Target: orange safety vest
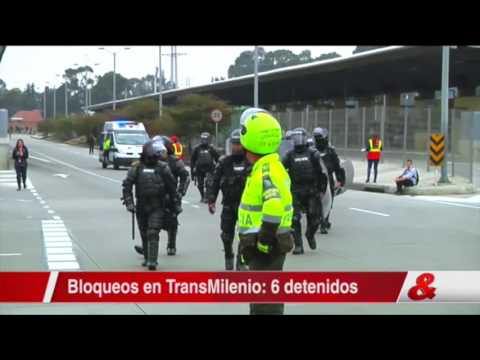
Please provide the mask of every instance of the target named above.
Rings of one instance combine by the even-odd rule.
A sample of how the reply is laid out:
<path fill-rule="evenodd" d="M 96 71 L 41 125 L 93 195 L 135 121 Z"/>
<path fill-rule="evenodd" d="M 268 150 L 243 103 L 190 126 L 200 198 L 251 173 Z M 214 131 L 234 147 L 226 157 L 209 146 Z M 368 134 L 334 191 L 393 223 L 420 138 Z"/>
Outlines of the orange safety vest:
<path fill-rule="evenodd" d="M 369 139 L 369 151 L 367 156 L 368 160 L 380 160 L 380 157 L 382 149 L 382 142 L 383 141 L 379 140 L 376 147 L 374 147 L 372 139 Z"/>
<path fill-rule="evenodd" d="M 173 143 L 174 149 L 174 153 L 176 157 L 181 158 L 183 157 L 183 146 L 179 143 Z"/>

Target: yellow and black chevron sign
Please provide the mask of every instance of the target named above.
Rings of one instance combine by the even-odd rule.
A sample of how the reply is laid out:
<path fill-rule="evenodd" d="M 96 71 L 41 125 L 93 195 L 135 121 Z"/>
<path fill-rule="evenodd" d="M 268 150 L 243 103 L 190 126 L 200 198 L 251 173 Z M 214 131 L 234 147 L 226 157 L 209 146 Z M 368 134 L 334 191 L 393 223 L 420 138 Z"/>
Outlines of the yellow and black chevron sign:
<path fill-rule="evenodd" d="M 441 134 L 432 134 L 430 138 L 431 142 L 430 149 L 430 162 L 435 166 L 442 166 L 443 161 L 445 157 L 445 136 Z"/>

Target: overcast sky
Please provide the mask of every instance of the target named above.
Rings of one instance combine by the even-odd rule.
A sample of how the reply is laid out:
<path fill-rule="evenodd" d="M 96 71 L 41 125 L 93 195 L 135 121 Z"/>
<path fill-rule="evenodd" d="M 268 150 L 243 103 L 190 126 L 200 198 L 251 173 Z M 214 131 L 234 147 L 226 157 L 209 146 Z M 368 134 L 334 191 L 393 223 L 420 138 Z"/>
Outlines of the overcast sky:
<path fill-rule="evenodd" d="M 113 55 L 98 49 L 98 46 L 7 46 L 6 50 L 0 65 L 0 78 L 6 82 L 8 90 L 15 87 L 24 89 L 27 83 L 34 83 L 38 89 L 43 88 L 47 82 L 61 84 L 62 80 L 55 74 L 63 74 L 65 69 L 73 67 L 76 62 L 81 65 L 99 63 L 94 69 L 96 75 L 100 75 L 113 70 Z M 242 51 L 252 50 L 254 46 L 177 46 L 177 52 L 187 54 L 178 57 L 178 68 L 179 86 L 184 88 L 188 81 L 191 86 L 210 83 L 211 77 L 227 77 L 228 68 Z M 158 46 L 133 46 L 126 50 L 119 46 L 110 46 L 105 49 L 117 52 L 117 72 L 128 78 L 145 76 L 147 74 L 153 74 L 158 63 Z M 336 52 L 343 56 L 351 55 L 356 46 L 310 46 L 263 46 L 266 51 L 270 51 L 278 49 L 288 49 L 297 54 L 303 50 L 308 49 L 312 51 L 312 57 L 316 57 L 324 53 Z M 170 76 L 170 58 L 162 55 L 162 67 L 168 80 Z M 166 54 L 170 53 L 170 46 L 162 46 L 162 53 Z"/>

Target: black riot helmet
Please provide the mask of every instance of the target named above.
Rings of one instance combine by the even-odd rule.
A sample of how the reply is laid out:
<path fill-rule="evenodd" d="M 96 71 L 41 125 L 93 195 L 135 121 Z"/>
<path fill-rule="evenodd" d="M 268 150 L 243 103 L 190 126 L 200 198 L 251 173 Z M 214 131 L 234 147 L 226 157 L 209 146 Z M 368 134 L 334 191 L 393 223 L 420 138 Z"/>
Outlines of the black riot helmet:
<path fill-rule="evenodd" d="M 291 131 L 291 139 L 296 150 L 301 150 L 307 147 L 307 133 L 305 129 L 303 128 L 297 128 Z"/>
<path fill-rule="evenodd" d="M 326 149 L 327 148 L 329 143 L 328 134 L 328 129 L 318 127 L 314 129 L 313 134 L 317 148 L 322 151 Z"/>
<path fill-rule="evenodd" d="M 175 154 L 175 150 L 173 144 L 173 143 L 169 137 L 167 136 L 162 136 L 162 139 L 167 151 L 168 155 L 173 155 Z"/>
<path fill-rule="evenodd" d="M 245 153 L 242 145 L 240 140 L 241 134 L 241 129 L 235 129 L 231 134 L 230 139 L 231 153 L 234 157 L 239 159 L 244 156 Z"/>
<path fill-rule="evenodd" d="M 152 166 L 156 165 L 160 157 L 159 154 L 160 156 L 158 149 L 158 141 L 155 143 L 157 143 L 155 147 L 154 146 L 154 141 L 149 141 L 143 145 L 142 153 L 142 157 L 144 164 L 148 166 Z"/>
<path fill-rule="evenodd" d="M 208 146 L 210 143 L 210 134 L 207 132 L 202 132 L 200 136 L 200 144 L 204 146 Z"/>
<path fill-rule="evenodd" d="M 230 138 L 231 143 L 234 144 L 240 144 L 241 131 L 240 129 L 236 129 L 232 131 Z"/>

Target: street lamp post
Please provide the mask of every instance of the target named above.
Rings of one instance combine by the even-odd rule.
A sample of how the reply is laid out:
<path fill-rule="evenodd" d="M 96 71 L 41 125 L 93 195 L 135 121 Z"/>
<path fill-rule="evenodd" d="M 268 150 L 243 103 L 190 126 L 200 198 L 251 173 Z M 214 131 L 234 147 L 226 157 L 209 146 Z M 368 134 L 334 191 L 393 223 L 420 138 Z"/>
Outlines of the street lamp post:
<path fill-rule="evenodd" d="M 259 102 L 258 95 L 258 46 L 255 46 L 254 55 L 254 107 L 258 108 L 259 104 L 257 103 Z"/>
<path fill-rule="evenodd" d="M 442 78 L 441 101 L 441 131 L 447 141 L 449 145 L 452 139 L 448 139 L 448 112 L 449 90 L 449 68 L 450 46 L 442 46 Z M 448 171 L 447 152 L 445 152 L 445 156 L 443 164 L 441 168 L 441 175 L 439 183 L 449 183 L 448 175 Z"/>
<path fill-rule="evenodd" d="M 99 50 L 103 50 L 113 55 L 113 65 L 114 69 L 113 76 L 113 100 L 112 109 L 115 110 L 116 110 L 116 56 L 118 52 L 113 52 L 108 50 L 103 47 L 100 47 Z M 125 50 L 130 50 L 129 46 L 122 49 Z"/>
<path fill-rule="evenodd" d="M 47 115 L 46 98 L 47 88 L 46 84 L 44 88 L 43 101 L 43 117 L 45 121 L 47 119 Z"/>
<path fill-rule="evenodd" d="M 162 60 L 161 46 L 159 46 L 159 115 L 161 118 L 162 114 L 163 101 L 162 94 L 163 89 L 162 76 L 162 65 L 161 58 Z"/>

